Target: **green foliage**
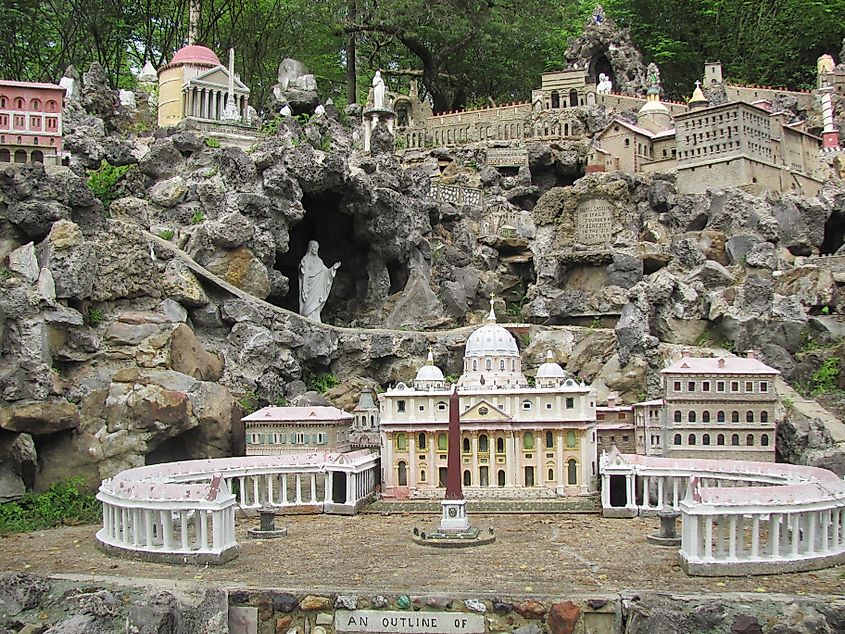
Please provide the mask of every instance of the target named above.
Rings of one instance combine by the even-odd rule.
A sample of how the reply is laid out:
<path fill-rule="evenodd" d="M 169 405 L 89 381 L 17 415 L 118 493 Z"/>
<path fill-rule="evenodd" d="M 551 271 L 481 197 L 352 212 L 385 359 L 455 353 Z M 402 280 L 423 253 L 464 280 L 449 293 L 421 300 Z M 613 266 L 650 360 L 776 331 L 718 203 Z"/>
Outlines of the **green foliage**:
<path fill-rule="evenodd" d="M 274 405 L 277 407 L 284 407 L 288 406 L 288 401 L 286 397 L 280 395 L 275 398 Z"/>
<path fill-rule="evenodd" d="M 197 225 L 202 223 L 205 219 L 204 213 L 201 211 L 197 211 L 192 214 L 190 219 L 191 225 Z"/>
<path fill-rule="evenodd" d="M 302 113 L 292 117 L 297 121 L 303 126 L 308 124 L 312 116 L 307 113 Z"/>
<path fill-rule="evenodd" d="M 831 310 L 829 306 L 826 305 L 821 308 L 820 313 L 823 315 L 829 315 L 831 311 Z"/>
<path fill-rule="evenodd" d="M 242 395 L 237 401 L 244 414 L 247 415 L 252 413 L 258 409 L 259 405 L 259 400 L 255 390 L 249 390 Z"/>
<path fill-rule="evenodd" d="M 103 159 L 100 166 L 97 170 L 89 170 L 87 183 L 88 187 L 95 197 L 101 201 L 105 210 L 108 211 L 110 205 L 117 197 L 115 190 L 116 184 L 124 175 L 129 170 L 131 166 L 113 166 Z"/>
<path fill-rule="evenodd" d="M 32 531 L 64 525 L 69 525 L 95 523 L 101 520 L 101 506 L 92 493 L 84 489 L 84 480 L 77 476 L 60 483 L 53 484 L 43 494 L 27 494 L 21 501 L 0 504 L 0 534 Z"/>
<path fill-rule="evenodd" d="M 826 358 L 816 372 L 812 375 L 811 380 L 812 392 L 813 396 L 827 393 L 837 389 L 840 370 L 840 361 L 839 357 L 832 356 Z"/>
<path fill-rule="evenodd" d="M 520 320 L 520 321 L 524 320 L 524 308 L 525 298 L 522 298 L 522 300 L 518 302 L 508 302 L 506 308 L 506 314 L 510 317 Z"/>
<path fill-rule="evenodd" d="M 324 393 L 340 384 L 340 380 L 332 373 L 322 373 L 316 374 L 307 370 L 303 372 L 303 379 L 309 391 L 310 390 L 316 391 L 320 393 Z"/>
<path fill-rule="evenodd" d="M 103 315 L 101 311 L 94 308 L 90 308 L 88 312 L 88 321 L 91 326 L 96 326 L 102 323 L 103 319 Z"/>
<path fill-rule="evenodd" d="M 321 137 L 320 145 L 319 149 L 325 152 L 329 152 L 331 148 L 332 143 L 332 139 L 331 135 L 327 133 L 327 134 Z"/>
<path fill-rule="evenodd" d="M 174 235 L 174 231 L 170 229 L 166 229 L 159 232 L 158 237 L 168 241 L 172 239 Z"/>
<path fill-rule="evenodd" d="M 527 384 L 528 382 L 529 387 L 535 387 L 536 383 L 536 378 L 532 376 L 527 376 L 526 378 Z"/>
<path fill-rule="evenodd" d="M 217 138 L 211 137 L 207 137 L 205 140 L 205 145 L 209 148 L 221 148 L 221 143 Z"/>
<path fill-rule="evenodd" d="M 12 274 L 11 270 L 4 266 L 5 267 L 0 267 L 0 279 L 6 280 L 11 278 Z"/>
<path fill-rule="evenodd" d="M 276 115 L 273 119 L 267 122 L 262 126 L 261 131 L 262 135 L 271 136 L 278 134 L 280 124 L 283 119 L 282 115 Z"/>
<path fill-rule="evenodd" d="M 593 330 L 597 329 L 601 327 L 601 319 L 597 316 L 595 317 L 594 317 L 590 324 L 589 329 L 589 330 Z"/>
<path fill-rule="evenodd" d="M 781 399 L 781 402 L 787 412 L 791 412 L 794 407 L 794 400 L 789 397 L 785 397 Z"/>
<path fill-rule="evenodd" d="M 523 333 L 518 337 L 520 337 L 520 341 L 524 350 L 526 348 L 530 345 L 531 341 L 531 338 L 530 333 L 526 332 L 527 333 Z"/>
<path fill-rule="evenodd" d="M 396 136 L 394 140 L 394 148 L 397 150 L 403 150 L 407 148 L 407 141 L 406 137 L 402 136 Z"/>
<path fill-rule="evenodd" d="M 444 377 L 447 384 L 456 384 L 459 378 L 457 375 L 447 375 Z"/>

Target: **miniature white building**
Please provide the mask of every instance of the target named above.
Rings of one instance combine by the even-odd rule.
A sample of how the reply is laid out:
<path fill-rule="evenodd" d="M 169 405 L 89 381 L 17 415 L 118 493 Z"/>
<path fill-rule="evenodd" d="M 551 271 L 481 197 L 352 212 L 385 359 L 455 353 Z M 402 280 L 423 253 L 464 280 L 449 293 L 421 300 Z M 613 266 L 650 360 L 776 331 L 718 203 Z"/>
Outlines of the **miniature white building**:
<path fill-rule="evenodd" d="M 358 403 L 352 412 L 353 420 L 350 441 L 353 448 L 362 448 L 369 447 L 378 448 L 380 444 L 379 432 L 380 428 L 380 411 L 374 391 L 370 388 L 365 388 L 360 395 Z"/>
<path fill-rule="evenodd" d="M 486 324 L 473 332 L 467 340 L 464 359 L 464 372 L 457 382 L 460 400 L 462 441 L 461 452 L 462 483 L 467 497 L 549 497 L 587 494 L 595 489 L 596 468 L 595 395 L 591 388 L 566 376 L 562 368 L 550 360 L 538 369 L 535 387 L 530 387 L 522 372 L 520 355 L 514 336 L 497 323 L 492 307 Z M 381 424 L 383 495 L 387 498 L 441 498 L 445 489 L 447 469 L 449 395 L 451 388 L 430 357 L 429 363 L 420 369 L 412 387 L 401 383 L 383 394 Z"/>

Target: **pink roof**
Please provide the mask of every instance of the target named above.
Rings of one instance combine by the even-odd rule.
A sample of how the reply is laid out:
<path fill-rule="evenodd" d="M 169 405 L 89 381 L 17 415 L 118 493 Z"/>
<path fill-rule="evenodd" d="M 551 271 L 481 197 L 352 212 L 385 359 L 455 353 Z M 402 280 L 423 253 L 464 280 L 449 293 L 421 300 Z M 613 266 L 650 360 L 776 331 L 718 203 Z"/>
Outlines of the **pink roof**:
<path fill-rule="evenodd" d="M 329 406 L 313 406 L 309 407 L 265 407 L 241 419 L 247 422 L 298 422 L 321 421 L 341 421 L 352 418 L 351 414 L 337 408 Z"/>
<path fill-rule="evenodd" d="M 664 374 L 724 374 L 777 376 L 780 372 L 756 359 L 733 357 L 705 358 L 697 357 L 684 357 L 660 371 Z"/>
<path fill-rule="evenodd" d="M 29 82 L 6 80 L 0 80 L 0 86 L 23 88 L 27 88 L 48 89 L 65 91 L 65 89 L 58 85 L 47 83 Z"/>
<path fill-rule="evenodd" d="M 221 65 L 220 60 L 212 50 L 204 46 L 198 45 L 188 45 L 176 52 L 170 64 L 181 63 L 189 63 L 209 65 L 214 66 Z"/>
<path fill-rule="evenodd" d="M 663 399 L 657 399 L 655 400 L 645 401 L 636 403 L 632 406 L 637 407 L 660 406 L 662 406 L 664 403 Z"/>

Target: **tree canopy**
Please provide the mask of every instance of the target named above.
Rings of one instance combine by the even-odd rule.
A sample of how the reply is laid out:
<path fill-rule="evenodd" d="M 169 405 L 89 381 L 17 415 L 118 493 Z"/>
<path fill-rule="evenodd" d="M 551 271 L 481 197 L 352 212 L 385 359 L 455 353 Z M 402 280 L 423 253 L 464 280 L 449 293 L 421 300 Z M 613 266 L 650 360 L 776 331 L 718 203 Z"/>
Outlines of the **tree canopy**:
<path fill-rule="evenodd" d="M 197 40 L 220 53 L 234 45 L 237 69 L 253 93 L 252 102 L 259 108 L 269 96 L 279 62 L 286 56 L 301 59 L 317 77 L 321 93 L 343 104 L 353 92 L 361 102 L 374 71 L 382 67 L 392 89 L 406 89 L 409 78 L 417 76 L 423 94 L 430 97 L 436 112 L 492 102 L 497 103 L 527 99 L 544 71 L 563 67 L 567 39 L 579 33 L 596 2 L 590 0 L 202 0 Z M 644 53 L 645 61 L 660 64 L 666 92 L 676 98 L 688 95 L 705 62 L 721 60 L 727 77 L 738 82 L 805 87 L 813 83 L 816 57 L 827 52 L 838 56 L 845 29 L 837 18 L 845 9 L 845 0 L 645 0 L 604 0 L 607 17 L 630 29 L 633 41 Z M 103 65 L 113 87 L 132 87 L 135 73 L 147 60 L 160 67 L 187 41 L 189 0 L 7 0 L 0 5 L 0 77 L 36 81 L 57 81 L 69 63 L 84 71 L 94 60 Z"/>

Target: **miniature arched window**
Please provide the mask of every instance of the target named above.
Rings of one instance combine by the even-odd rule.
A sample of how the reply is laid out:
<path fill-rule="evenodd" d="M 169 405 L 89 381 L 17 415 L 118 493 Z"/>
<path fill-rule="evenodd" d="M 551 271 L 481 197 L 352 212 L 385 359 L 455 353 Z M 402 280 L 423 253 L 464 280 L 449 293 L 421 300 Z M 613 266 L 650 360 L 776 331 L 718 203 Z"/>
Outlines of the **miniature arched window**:
<path fill-rule="evenodd" d="M 438 450 L 442 451 L 446 451 L 448 447 L 448 443 L 446 434 L 440 433 L 437 438 L 437 444 Z"/>
<path fill-rule="evenodd" d="M 577 485 L 577 463 L 575 459 L 569 459 L 567 462 L 567 483 L 570 485 Z"/>
<path fill-rule="evenodd" d="M 682 438 L 680 434 L 675 434 L 673 440 L 674 445 L 681 445 L 682 441 Z"/>
<path fill-rule="evenodd" d="M 426 434 L 424 433 L 419 433 L 418 436 L 418 447 L 421 451 L 426 449 Z"/>
<path fill-rule="evenodd" d="M 0 108 L 7 108 L 8 106 L 8 98 L 4 96 L 0 96 Z"/>
<path fill-rule="evenodd" d="M 630 146 L 630 140 L 629 138 L 625 138 L 624 143 L 624 145 L 626 148 Z"/>
<path fill-rule="evenodd" d="M 762 434 L 761 437 L 761 446 L 768 446 L 769 444 L 769 438 L 767 434 Z"/>
<path fill-rule="evenodd" d="M 720 423 L 724 423 L 725 421 L 725 412 L 723 411 L 718 411 L 717 414 L 717 422 Z"/>
<path fill-rule="evenodd" d="M 688 444 L 691 445 L 695 445 L 696 443 L 696 435 L 694 434 L 689 434 L 688 437 Z"/>
<path fill-rule="evenodd" d="M 501 438 L 497 438 L 496 443 L 496 452 L 500 454 L 505 452 L 505 446 L 504 439 L 500 437 Z"/>
<path fill-rule="evenodd" d="M 570 107 L 577 107 L 578 105 L 578 94 L 576 90 L 572 89 L 571 91 L 570 89 L 569 97 Z"/>
<path fill-rule="evenodd" d="M 738 423 L 739 421 L 739 415 L 738 411 L 732 411 L 731 413 L 731 417 L 732 423 Z"/>
<path fill-rule="evenodd" d="M 534 447 L 534 440 L 532 432 L 529 431 L 524 433 L 523 438 L 523 446 L 525 450 L 532 450 Z"/>
<path fill-rule="evenodd" d="M 499 487 L 504 487 L 506 483 L 506 479 L 505 472 L 504 470 L 499 470 L 497 474 L 497 483 Z"/>
<path fill-rule="evenodd" d="M 734 446 L 739 446 L 740 444 L 739 440 L 739 435 L 734 433 L 731 437 L 731 445 Z"/>
<path fill-rule="evenodd" d="M 576 435 L 574 430 L 568 430 L 566 436 L 566 446 L 572 448 L 576 446 Z"/>
<path fill-rule="evenodd" d="M 47 111 L 52 112 L 57 112 L 58 110 L 58 105 L 56 101 L 54 100 L 48 100 L 47 103 Z"/>
<path fill-rule="evenodd" d="M 546 448 L 553 448 L 554 446 L 554 436 L 552 432 L 551 431 L 547 431 L 545 435 L 545 444 Z"/>
<path fill-rule="evenodd" d="M 690 411 L 688 414 L 688 422 L 695 423 L 697 418 L 696 413 L 695 411 Z"/>
<path fill-rule="evenodd" d="M 0 162 L 11 162 L 11 154 L 9 150 L 7 149 L 0 149 Z"/>
<path fill-rule="evenodd" d="M 710 435 L 708 434 L 704 434 L 702 438 L 702 444 L 705 445 L 710 445 Z"/>
<path fill-rule="evenodd" d="M 511 371 L 515 372 L 516 370 L 516 361 L 514 360 L 512 360 L 511 369 Z"/>
<path fill-rule="evenodd" d="M 462 447 L 463 453 L 470 453 L 471 448 L 471 444 L 469 438 L 464 438 L 462 442 Z"/>
<path fill-rule="evenodd" d="M 492 369 L 492 361 L 491 359 L 487 359 L 485 363 L 485 367 L 487 371 L 491 371 Z"/>
<path fill-rule="evenodd" d="M 560 96 L 558 91 L 551 91 L 551 108 L 556 109 L 560 108 Z"/>
<path fill-rule="evenodd" d="M 746 438 L 746 445 L 749 446 L 753 446 L 754 444 L 754 435 L 752 434 L 748 434 Z"/>
<path fill-rule="evenodd" d="M 444 411 L 448 408 L 447 407 L 446 403 L 441 401 L 437 403 L 437 409 L 440 411 Z"/>
<path fill-rule="evenodd" d="M 485 453 L 489 451 L 489 445 L 488 436 L 485 434 L 481 434 L 479 437 L 479 452 Z"/>
<path fill-rule="evenodd" d="M 724 434 L 718 434 L 717 439 L 717 445 L 721 446 L 725 445 L 725 438 Z"/>
<path fill-rule="evenodd" d="M 15 151 L 14 156 L 14 163 L 27 163 L 27 154 L 25 150 L 20 149 Z M 20 136 L 18 141 L 20 143 Z"/>
<path fill-rule="evenodd" d="M 532 405 L 531 401 L 526 399 L 522 403 L 522 408 L 525 410 L 531 409 Z"/>
<path fill-rule="evenodd" d="M 398 486 L 407 486 L 407 464 L 403 461 L 399 461 L 398 466 Z"/>
<path fill-rule="evenodd" d="M 711 419 L 710 416 L 710 411 L 706 410 L 702 412 L 702 422 L 705 423 L 709 423 Z"/>
<path fill-rule="evenodd" d="M 678 423 L 682 422 L 682 415 L 681 411 L 677 410 L 674 413 L 674 420 L 677 424 Z"/>
<path fill-rule="evenodd" d="M 750 410 L 746 412 L 746 422 L 751 423 L 755 422 L 754 421 L 754 412 Z"/>
<path fill-rule="evenodd" d="M 35 98 L 34 98 L 30 100 L 30 110 L 36 111 L 40 110 L 41 106 L 41 103 L 39 99 Z"/>
<path fill-rule="evenodd" d="M 550 481 L 554 481 L 555 479 L 554 472 L 553 468 L 549 468 L 548 471 L 548 475 L 547 479 Z"/>
<path fill-rule="evenodd" d="M 466 486 L 471 486 L 471 473 L 469 470 L 465 470 L 463 474 L 463 485 Z"/>
<path fill-rule="evenodd" d="M 24 102 L 23 98 L 17 97 L 19 98 L 15 98 L 14 103 L 14 108 L 17 109 L 23 109 L 24 107 Z"/>
<path fill-rule="evenodd" d="M 407 434 L 403 432 L 397 433 L 397 450 L 402 451 L 407 449 Z"/>
<path fill-rule="evenodd" d="M 569 137 L 569 125 L 568 123 L 564 123 L 564 135 L 565 137 Z"/>
<path fill-rule="evenodd" d="M 473 371 L 477 371 L 478 369 L 477 360 L 474 359 L 472 362 L 472 369 Z"/>
<path fill-rule="evenodd" d="M 426 480 L 426 469 L 425 471 L 424 469 L 420 471 L 420 480 L 421 482 L 425 482 Z"/>
<path fill-rule="evenodd" d="M 760 422 L 763 423 L 768 423 L 768 412 L 764 410 L 765 411 L 761 411 L 760 416 Z"/>

